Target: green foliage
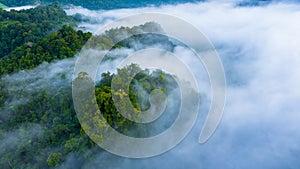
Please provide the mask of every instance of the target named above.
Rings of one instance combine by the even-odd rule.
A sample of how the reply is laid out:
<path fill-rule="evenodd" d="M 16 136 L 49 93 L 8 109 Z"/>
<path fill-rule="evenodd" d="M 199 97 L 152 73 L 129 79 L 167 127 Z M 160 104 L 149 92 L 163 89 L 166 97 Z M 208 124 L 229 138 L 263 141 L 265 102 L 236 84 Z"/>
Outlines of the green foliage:
<path fill-rule="evenodd" d="M 141 1 L 131 0 L 87 0 L 89 1 L 83 0 L 0 0 L 0 2 L 1 2 L 9 6 L 24 5 L 36 4 L 36 2 L 46 3 L 59 1 L 60 3 L 67 4 L 73 4 L 77 6 L 81 6 L 85 8 L 94 9 L 110 9 L 123 8 L 127 8 L 144 7 L 148 5 L 158 5 L 167 4 L 185 3 L 188 1 L 184 0 L 166 0 L 162 1 L 152 0 L 145 0 Z M 203 0 L 189 0 L 189 2 L 194 2 L 201 1 Z"/>
<path fill-rule="evenodd" d="M 0 150 L 0 164 L 1 168 L 27 168 L 29 169 L 54 167 L 62 163 L 70 153 L 74 154 L 79 158 L 89 159 L 94 154 L 85 154 L 87 150 L 101 151 L 90 138 L 86 135 L 88 127 L 98 130 L 104 130 L 107 124 L 103 119 L 99 118 L 100 112 L 97 107 L 92 119 L 90 115 L 85 115 L 92 123 L 96 125 L 96 128 L 90 127 L 89 123 L 79 123 L 73 103 L 71 83 L 58 89 L 33 89 L 29 94 L 21 90 L 16 93 L 10 93 L 0 80 L 0 140 L 4 139 L 11 133 L 20 130 L 21 135 L 20 139 L 14 142 L 19 144 L 12 149 Z M 91 36 L 91 33 L 84 33 L 81 31 L 75 31 L 71 26 L 63 26 L 58 30 L 46 35 L 40 35 L 40 32 L 46 32 L 54 27 L 50 25 L 55 25 L 63 23 L 59 16 L 59 9 L 56 5 L 55 9 L 47 10 L 48 7 L 41 7 L 37 10 L 4 12 L 0 10 L 2 18 L 0 25 L 4 28 L 1 33 L 10 29 L 14 29 L 11 33 L 15 36 L 13 49 L 7 47 L 10 40 L 5 39 L 10 37 L 0 36 L 6 40 L 4 41 L 9 53 L 0 59 L 0 76 L 11 73 L 36 67 L 43 62 L 50 62 L 57 59 L 62 59 L 73 57 L 82 47 Z M 101 112 L 109 124 L 119 131 L 130 135 L 129 131 L 134 131 L 133 135 L 141 135 L 145 131 L 137 130 L 137 124 L 123 117 L 115 106 L 112 97 L 114 94 L 121 102 L 121 109 L 126 110 L 129 103 L 122 101 L 122 98 L 128 96 L 134 108 L 132 111 L 138 113 L 149 108 L 148 95 L 155 89 L 161 89 L 164 93 L 168 94 L 174 86 L 173 85 L 172 76 L 159 71 L 155 71 L 143 70 L 136 65 L 131 65 L 121 69 L 118 69 L 116 75 L 109 72 L 103 74 L 100 83 L 96 85 L 95 92 L 96 100 L 91 100 L 95 103 L 97 103 Z M 96 45 L 100 43 L 91 44 L 94 42 L 102 42 L 99 48 L 105 49 L 119 39 L 115 35 L 121 32 L 117 29 L 112 29 L 104 34 L 93 38 L 88 45 Z M 125 83 L 130 83 L 129 89 L 123 91 L 110 88 L 113 77 L 125 77 L 136 74 L 133 79 L 119 78 L 117 83 L 120 87 Z M 11 99 L 10 95 L 26 97 L 26 101 L 15 105 L 7 106 Z M 33 134 L 23 128 L 25 126 L 31 126 L 38 123 L 42 127 L 34 137 L 29 136 Z M 130 32 L 142 31 L 149 28 L 140 26 L 139 27 L 129 28 L 125 27 L 119 28 L 123 33 L 127 31 Z M 40 24 L 49 25 L 49 29 L 42 29 L 29 24 Z M 45 19 L 45 22 L 39 19 L 39 15 L 43 15 L 54 22 Z M 63 74 L 56 78 L 68 80 L 66 74 Z M 10 20 L 4 19 L 8 16 L 14 16 L 19 19 Z M 91 137 L 101 140 L 101 135 L 95 135 Z M 29 18 L 35 18 L 40 21 L 32 22 Z M 124 42 L 117 47 L 129 46 Z M 82 72 L 79 77 L 84 77 L 88 75 Z M 46 15 L 52 13 L 56 18 Z M 28 85 L 20 82 L 19 85 Z M 18 30 L 21 34 L 13 31 Z M 50 148 L 52 153 L 48 152 Z"/>
<path fill-rule="evenodd" d="M 62 154 L 60 153 L 51 153 L 48 158 L 47 160 L 47 164 L 51 167 L 54 167 L 60 164 L 62 160 Z"/>
<path fill-rule="evenodd" d="M 92 148 L 101 151 L 99 148 L 95 147 L 95 143 L 88 137 L 82 127 L 86 129 L 91 124 L 79 123 L 73 104 L 71 86 L 67 86 L 59 89 L 49 91 L 45 90 L 38 90 L 34 92 L 28 97 L 28 101 L 22 104 L 16 106 L 8 107 L 7 113 L 9 117 L 0 123 L 1 133 L 17 130 L 25 125 L 34 124 L 41 124 L 43 127 L 37 136 L 30 138 L 28 135 L 32 133 L 25 130 L 21 130 L 26 137 L 19 139 L 26 140 L 13 151 L 5 151 L 0 158 L 0 166 L 16 166 L 19 168 L 44 168 L 53 167 L 62 162 L 69 153 L 81 154 Z M 164 88 L 168 92 L 172 85 L 170 80 L 171 76 L 165 73 L 163 78 L 160 76 L 163 72 L 157 71 L 151 72 L 147 70 L 142 70 L 136 65 L 131 65 L 118 70 L 117 74 L 104 73 L 102 79 L 95 89 L 95 93 L 98 105 L 101 111 L 108 123 L 119 131 L 130 135 L 129 131 L 137 131 L 133 135 L 142 135 L 143 130 L 136 130 L 137 124 L 123 117 L 116 108 L 112 99 L 111 79 L 115 76 L 134 73 L 138 73 L 132 81 L 129 92 L 130 99 L 135 108 L 136 113 L 140 112 L 143 104 L 148 103 L 147 96 L 154 88 Z M 105 129 L 107 124 L 94 113 L 93 118 L 87 117 L 100 129 Z M 47 147 L 52 147 L 56 148 L 55 152 L 49 155 Z M 136 90 L 135 85 L 141 85 L 147 94 L 144 95 L 140 88 Z M 129 94 L 124 92 L 116 91 L 120 98 Z M 97 138 L 102 139 L 100 135 L 94 135 L 93 138 Z M 82 78 L 87 74 L 81 73 Z M 87 155 L 86 158 L 88 158 L 93 155 Z M 162 81 L 165 84 L 158 84 Z M 125 103 L 124 109 L 127 108 Z M 61 154 L 56 154 L 58 152 Z"/>
<path fill-rule="evenodd" d="M 72 138 L 69 140 L 67 140 L 65 145 L 63 146 L 70 151 L 76 151 L 76 150 L 80 145 L 79 139 L 77 138 Z"/>
<path fill-rule="evenodd" d="M 60 27 L 64 24 L 69 24 L 73 22 L 71 17 L 68 17 L 61 7 L 58 3 L 54 3 L 46 6 L 41 6 L 34 8 L 26 10 L 17 11 L 13 10 L 9 12 L 1 9 L 0 10 L 0 58 L 7 55 L 18 47 L 22 45 L 26 45 L 30 47 L 32 43 L 36 43 L 39 39 L 44 37 L 52 31 Z"/>
<path fill-rule="evenodd" d="M 11 7 L 16 6 L 31 5 L 33 5 L 37 3 L 38 2 L 40 2 L 40 0 L 0 0 L 0 3 L 2 3 L 6 5 Z"/>
<path fill-rule="evenodd" d="M 76 31 L 72 28 L 68 26 L 63 26 L 61 29 L 38 41 L 37 43 L 25 44 L 19 47 L 13 51 L 8 55 L 0 59 L 0 75 L 7 74 L 15 72 L 19 70 L 30 69 L 36 67 L 43 62 L 50 62 L 57 59 L 63 59 L 67 58 L 72 57 L 81 49 L 83 45 L 91 35 L 90 33 L 84 33 L 81 31 Z"/>
<path fill-rule="evenodd" d="M 37 91 L 30 96 L 29 97 L 27 102 L 17 106 L 9 107 L 7 111 L 10 115 L 7 119 L 0 123 L 0 128 L 5 132 L 17 130 L 27 124 L 40 124 L 43 126 L 42 130 L 38 136 L 34 137 L 30 140 L 26 139 L 31 134 L 29 131 L 25 133 L 26 138 L 20 138 L 20 140 L 27 140 L 23 143 L 17 141 L 19 140 L 13 141 L 21 145 L 17 147 L 15 151 L 5 151 L 0 158 L 0 166 L 4 166 L 8 165 L 7 161 L 10 161 L 12 165 L 18 166 L 18 168 L 47 168 L 46 163 L 46 159 L 49 166 L 55 166 L 59 161 L 51 155 L 48 158 L 48 150 L 44 150 L 48 147 L 61 147 L 60 150 L 62 156 L 66 156 L 69 152 L 82 152 L 85 150 L 89 149 L 95 145 L 86 135 L 85 133 L 81 131 L 81 127 L 76 116 L 76 113 L 74 109 L 72 99 L 71 86 L 70 86 L 57 90 L 52 90 L 50 93 L 45 90 Z M 22 163 L 26 162 L 27 167 Z M 40 156 L 40 159 L 35 159 Z"/>
<path fill-rule="evenodd" d="M 137 124 L 129 120 L 122 116 L 120 112 L 135 113 L 139 113 L 148 109 L 150 105 L 148 98 L 151 92 L 155 89 L 160 89 L 163 93 L 167 94 L 174 89 L 175 82 L 171 75 L 166 74 L 158 70 L 151 72 L 148 70 L 142 70 L 139 66 L 135 64 L 130 65 L 125 67 L 117 70 L 117 74 L 112 74 L 109 72 L 102 74 L 102 78 L 100 82 L 96 85 L 95 92 L 97 103 L 102 114 L 109 124 L 114 128 L 120 132 L 128 134 L 129 129 L 133 130 L 137 128 Z M 131 102 L 128 102 L 123 98 L 128 96 Z M 114 87 L 116 88 L 111 88 L 111 84 L 114 77 Z M 115 103 L 118 101 L 119 109 L 116 108 Z M 130 84 L 128 89 L 126 91 L 126 84 Z M 133 133 L 135 136 L 141 133 Z M 115 95 L 116 100 L 113 99 L 113 95 Z M 125 90 L 119 90 L 120 88 Z M 133 109 L 129 108 L 133 106 Z"/>
<path fill-rule="evenodd" d="M 7 6 L 1 3 L 0 4 L 0 8 L 4 9 L 9 7 L 7 7 Z"/>
<path fill-rule="evenodd" d="M 118 28 L 113 28 L 106 31 L 103 34 L 92 37 L 87 43 L 87 47 L 92 48 L 104 49 L 108 49 L 113 48 L 113 49 L 125 47 L 128 48 L 136 48 L 135 45 L 136 44 L 148 45 L 163 44 L 166 46 L 170 46 L 171 49 L 174 45 L 170 42 L 168 37 L 160 34 L 154 34 L 157 33 L 163 33 L 163 31 L 160 25 L 154 22 L 147 22 L 147 23 L 137 26 L 131 27 L 133 28 L 128 27 L 124 27 L 122 26 Z M 123 38 L 126 36 L 130 37 L 126 39 Z M 147 32 L 155 32 L 153 33 L 148 33 L 147 35 Z"/>
<path fill-rule="evenodd" d="M 2 82 L 0 80 L 0 107 L 3 106 L 4 102 L 5 104 L 6 96 L 7 93 L 4 87 Z"/>

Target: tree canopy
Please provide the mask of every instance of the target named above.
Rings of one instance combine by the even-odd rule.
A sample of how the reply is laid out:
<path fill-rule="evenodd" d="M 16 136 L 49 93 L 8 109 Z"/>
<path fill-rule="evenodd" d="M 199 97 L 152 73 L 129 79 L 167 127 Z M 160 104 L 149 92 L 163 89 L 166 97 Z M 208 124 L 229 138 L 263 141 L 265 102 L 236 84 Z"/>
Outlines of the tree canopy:
<path fill-rule="evenodd" d="M 156 24 L 150 23 L 132 28 L 124 27 L 109 30 L 103 34 L 92 37 L 92 34 L 76 30 L 68 24 L 64 25 L 69 19 L 61 9 L 58 3 L 28 10 L 7 12 L 0 9 L 0 16 L 1 35 L 4 54 L 0 59 L 0 168 L 26 168 L 30 169 L 41 168 L 54 168 L 67 161 L 70 156 L 79 161 L 87 161 L 95 156 L 94 152 L 99 152 L 103 151 L 87 136 L 87 131 L 83 130 L 83 124 L 79 123 L 73 102 L 71 80 L 67 76 L 74 72 L 65 72 L 61 75 L 57 75 L 42 86 L 37 86 L 36 79 L 30 79 L 30 82 L 23 81 L 23 77 L 13 76 L 19 74 L 21 70 L 33 71 L 44 62 L 51 64 L 55 61 L 63 61 L 73 57 L 83 46 L 88 41 L 87 47 L 95 47 L 92 45 L 101 42 L 100 49 L 107 49 L 119 40 L 115 35 L 127 32 L 141 32 L 148 29 L 159 30 Z M 104 117 L 106 122 L 96 116 L 90 120 L 97 123 L 100 129 L 110 125 L 117 130 L 129 136 L 141 137 L 149 136 L 149 128 L 124 118 L 119 111 L 128 109 L 128 104 L 133 105 L 134 114 L 149 109 L 150 104 L 148 98 L 151 92 L 157 89 L 168 95 L 176 86 L 172 75 L 167 74 L 159 70 L 150 71 L 141 69 L 138 65 L 133 64 L 119 69 L 114 73 L 109 72 L 103 73 L 99 82 L 95 84 L 95 102 Z M 165 36 L 158 40 L 145 40 L 145 36 L 140 35 L 118 43 L 112 48 L 133 48 L 130 43 L 134 41 L 146 45 L 161 43 L 172 45 Z M 110 86 L 114 77 L 120 86 L 125 83 L 130 83 L 128 90 L 118 90 Z M 121 108 L 117 108 L 114 103 L 113 96 L 120 100 Z M 14 86 L 7 82 L 5 78 L 14 78 Z M 129 97 L 130 103 L 122 100 L 125 95 Z M 136 74 L 132 79 L 125 79 L 129 74 Z M 55 88 L 50 88 L 50 83 L 58 83 Z M 82 72 L 79 77 L 85 77 L 88 73 Z M 80 162 L 75 168 L 81 168 Z M 153 35 L 145 35 L 153 38 Z M 7 43 L 13 43 L 12 47 Z"/>
<path fill-rule="evenodd" d="M 0 58 L 1 58 L 7 55 L 18 47 L 24 44 L 32 43 L 36 43 L 39 39 L 44 37 L 53 31 L 60 28 L 64 24 L 73 24 L 73 19 L 67 15 L 58 3 L 54 3 L 46 6 L 38 6 L 38 7 L 26 10 L 16 11 L 17 10 L 6 11 L 0 8 Z"/>
<path fill-rule="evenodd" d="M 69 4 L 73 4 L 77 6 L 81 6 L 85 8 L 92 9 L 113 9 L 126 8 L 130 8 L 143 7 L 151 5 L 155 5 L 157 6 L 165 4 L 172 4 L 190 2 L 195 2 L 204 1 L 202 0 L 166 0 L 162 1 L 150 0 L 137 1 L 133 0 L 100 0 L 102 1 L 96 0 L 87 0 L 89 1 L 81 0 L 0 0 L 0 2 L 1 2 L 9 6 L 17 6 L 28 5 L 32 5 L 40 3 L 44 4 L 47 3 L 59 2 L 66 5 Z"/>

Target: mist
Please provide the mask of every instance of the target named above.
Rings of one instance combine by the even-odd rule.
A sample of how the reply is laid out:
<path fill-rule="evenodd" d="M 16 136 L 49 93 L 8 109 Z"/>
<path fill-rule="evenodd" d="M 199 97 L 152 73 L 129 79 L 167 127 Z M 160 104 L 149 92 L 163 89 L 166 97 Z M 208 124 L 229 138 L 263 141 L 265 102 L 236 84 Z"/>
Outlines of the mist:
<path fill-rule="evenodd" d="M 91 11 L 80 7 L 66 11 L 70 16 L 79 13 L 90 20 L 80 23 L 80 26 L 86 30 L 95 33 L 104 25 L 116 19 L 138 13 L 151 12 L 165 13 L 179 17 L 194 25 L 210 39 L 218 52 L 225 68 L 227 84 L 227 100 L 224 115 L 220 125 L 210 140 L 204 144 L 198 144 L 198 139 L 204 119 L 209 108 L 209 89 L 207 78 L 203 73 L 203 68 L 193 67 L 193 62 L 186 59 L 192 69 L 199 72 L 198 80 L 203 98 L 198 119 L 193 129 L 186 139 L 169 152 L 156 157 L 140 160 L 123 158 L 107 153 L 97 154 L 92 162 L 84 164 L 84 168 L 179 168 L 261 168 L 300 168 L 300 162 L 300 128 L 299 124 L 300 116 L 299 110 L 300 92 L 297 88 L 300 84 L 299 76 L 300 68 L 300 47 L 300 4 L 295 2 L 274 1 L 264 5 L 244 6 L 238 5 L 239 1 L 210 1 L 201 3 L 192 3 L 132 9 Z M 185 57 L 189 56 L 188 52 L 177 47 L 174 52 Z"/>
<path fill-rule="evenodd" d="M 180 4 L 130 9 L 108 10 L 90 10 L 79 7 L 65 10 L 68 15 L 77 16 L 82 21 L 77 25 L 79 29 L 97 34 L 99 29 L 117 19 L 135 14 L 149 12 L 169 14 L 182 18 L 198 28 L 214 45 L 222 61 L 225 70 L 227 83 L 227 99 L 223 119 L 213 136 L 204 144 L 198 144 L 199 135 L 210 106 L 211 94 L 209 79 L 204 67 L 196 58 L 192 52 L 181 46 L 175 46 L 172 52 L 191 69 L 197 81 L 201 100 L 199 115 L 193 129 L 181 143 L 171 150 L 161 155 L 150 158 L 140 159 L 123 158 L 95 148 L 88 151 L 84 154 L 93 154 L 93 158 L 86 161 L 80 159 L 76 153 L 71 153 L 58 168 L 85 168 L 92 169 L 105 168 L 109 169 L 134 168 L 143 168 L 147 169 L 160 168 L 168 168 L 181 169 L 185 168 L 210 169 L 218 168 L 231 169 L 235 168 L 251 169 L 255 168 L 272 169 L 290 168 L 295 169 L 300 168 L 300 111 L 300 89 L 300 56 L 300 3 L 293 1 L 270 1 L 253 5 L 250 1 L 242 1 L 238 0 L 224 1 L 211 0 L 206 2 Z M 20 72 L 2 77 L 1 81 L 9 92 L 8 100 L 0 115 L 0 123 L 9 117 L 9 108 L 25 103 L 30 95 L 41 90 L 57 91 L 61 88 L 71 87 L 72 77 L 77 56 L 73 58 L 57 61 L 50 63 L 45 63 L 34 69 Z M 19 145 L 26 144 L 28 140 L 34 139 L 42 134 L 43 124 L 30 124 L 5 133 L 0 130 L 0 154 L 18 149 Z M 97 79 L 106 71 L 114 73 L 117 66 L 123 58 L 106 61 L 97 72 Z M 114 55 L 124 56 L 134 53 L 133 49 L 122 48 L 112 51 Z M 168 45 L 161 44 L 155 47 L 169 49 Z M 170 102 L 171 106 L 176 107 L 175 102 Z M 168 123 L 170 119 L 162 119 Z"/>

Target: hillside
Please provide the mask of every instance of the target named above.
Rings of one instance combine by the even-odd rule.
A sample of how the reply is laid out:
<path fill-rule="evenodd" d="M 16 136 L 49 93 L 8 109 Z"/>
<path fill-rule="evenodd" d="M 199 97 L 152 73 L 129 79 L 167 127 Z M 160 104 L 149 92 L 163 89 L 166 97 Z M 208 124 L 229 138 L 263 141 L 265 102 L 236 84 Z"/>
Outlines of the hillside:
<path fill-rule="evenodd" d="M 14 6 L 33 5 L 39 3 L 44 4 L 56 2 L 59 2 L 64 5 L 72 4 L 76 6 L 81 6 L 85 8 L 92 9 L 104 9 L 108 10 L 110 9 L 129 8 L 133 8 L 149 6 L 151 5 L 158 6 L 165 4 L 173 4 L 191 2 L 200 2 L 204 0 L 158 0 L 160 1 L 154 0 L 146 0 L 142 1 L 128 0 L 105 0 L 101 1 L 97 0 L 87 0 L 89 1 L 83 0 L 27 0 L 0 0 L 0 2 L 4 3 L 4 2 L 9 6 Z"/>
<path fill-rule="evenodd" d="M 0 4 L 0 9 L 2 9 L 9 8 L 7 6 L 1 3 Z"/>
<path fill-rule="evenodd" d="M 159 24 L 149 23 L 131 28 L 123 27 L 109 30 L 103 34 L 91 38 L 92 34 L 76 30 L 72 27 L 67 25 L 72 19 L 66 16 L 58 3 L 38 7 L 33 9 L 9 12 L 1 10 L 1 34 L 3 50 L 6 54 L 0 60 L 0 167 L 5 168 L 24 168 L 28 169 L 43 168 L 55 168 L 67 162 L 71 155 L 77 165 L 70 168 L 82 168 L 81 164 L 94 157 L 94 152 L 103 152 L 86 134 L 78 120 L 74 108 L 72 96 L 72 75 L 74 68 L 76 54 L 90 38 L 87 47 L 95 47 L 90 44 L 100 44 L 99 49 L 105 49 L 119 40 L 115 38 L 117 33 L 136 33 L 151 29 L 160 30 Z M 137 113 L 148 108 L 150 103 L 144 95 L 149 96 L 152 90 L 158 89 L 168 94 L 175 88 L 172 76 L 161 71 L 142 70 L 138 65 L 130 65 L 120 69 L 115 73 L 107 72 L 102 74 L 102 78 L 96 85 L 95 92 L 99 108 L 109 124 L 119 131 L 126 133 L 130 129 L 135 132 L 126 134 L 136 136 L 143 136 L 148 133 L 149 127 L 139 125 L 125 119 L 113 105 L 112 95 L 116 93 L 109 88 L 112 78 L 121 74 L 133 72 L 141 72 L 135 77 L 130 85 L 130 90 L 120 93 L 129 96 Z M 145 35 L 154 38 L 150 41 L 145 40 L 145 36 L 140 35 L 119 43 L 112 49 L 129 48 L 136 49 L 130 44 L 134 41 L 145 46 L 161 43 L 169 45 L 172 50 L 172 43 L 165 37 L 157 37 L 157 35 Z M 13 40 L 13 49 L 8 43 Z M 90 120 L 100 120 L 95 117 Z M 113 58 L 109 58 L 108 62 Z M 43 22 L 42 20 L 48 18 Z"/>
<path fill-rule="evenodd" d="M 0 9 L 0 58 L 1 58 L 7 55 L 18 47 L 23 45 L 26 43 L 36 43 L 40 39 L 44 37 L 50 33 L 58 29 L 65 24 L 72 24 L 72 18 L 66 15 L 66 14 L 58 3 L 54 3 L 46 6 L 40 6 L 28 10 L 24 10 L 18 11 L 13 10 L 9 12 L 4 10 Z"/>

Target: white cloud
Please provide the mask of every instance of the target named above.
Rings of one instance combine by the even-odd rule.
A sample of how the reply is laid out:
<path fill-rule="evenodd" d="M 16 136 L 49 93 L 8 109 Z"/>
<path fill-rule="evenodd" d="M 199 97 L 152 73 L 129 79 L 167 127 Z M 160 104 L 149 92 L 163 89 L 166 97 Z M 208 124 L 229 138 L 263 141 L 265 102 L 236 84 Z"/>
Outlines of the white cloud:
<path fill-rule="evenodd" d="M 160 156 L 148 159 L 139 160 L 123 159 L 107 153 L 101 155 L 91 164 L 86 164 L 86 167 L 91 168 L 104 164 L 104 161 L 113 160 L 116 165 L 104 166 L 108 168 L 226 168 L 252 168 L 299 168 L 300 144 L 300 111 L 300 92 L 299 88 L 300 84 L 300 4 L 273 3 L 267 6 L 249 7 L 236 7 L 234 3 L 212 1 L 207 3 L 172 5 L 163 6 L 158 8 L 154 7 L 105 11 L 94 11 L 78 8 L 67 10 L 67 14 L 81 13 L 93 19 L 93 23 L 82 23 L 81 27 L 86 25 L 87 30 L 95 32 L 105 24 L 119 18 L 138 13 L 149 12 L 160 12 L 180 17 L 194 25 L 208 37 L 217 48 L 225 68 L 228 83 L 227 94 L 227 101 L 223 119 L 215 134 L 207 143 L 202 145 L 198 144 L 198 137 L 206 114 L 201 114 L 196 125 L 188 137 L 174 149 Z M 208 111 L 208 99 L 204 99 L 200 112 Z M 176 48 L 176 54 L 185 54 L 189 53 Z"/>

